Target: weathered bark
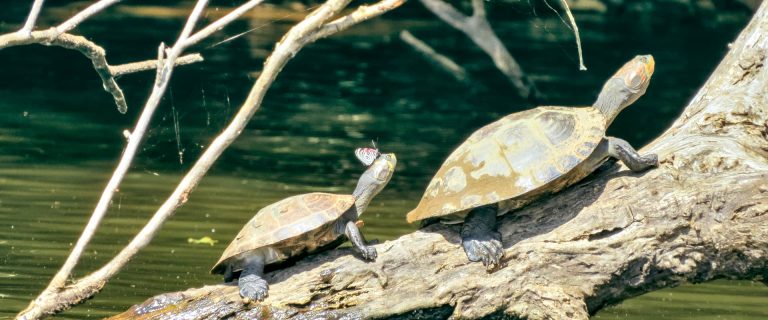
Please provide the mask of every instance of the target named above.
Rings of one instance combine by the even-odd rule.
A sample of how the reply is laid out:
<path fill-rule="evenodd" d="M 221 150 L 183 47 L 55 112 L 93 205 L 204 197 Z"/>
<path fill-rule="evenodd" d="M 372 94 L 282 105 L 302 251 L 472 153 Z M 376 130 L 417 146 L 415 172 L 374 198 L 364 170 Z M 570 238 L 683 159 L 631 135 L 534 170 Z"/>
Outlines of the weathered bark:
<path fill-rule="evenodd" d="M 264 302 L 244 306 L 234 285 L 215 285 L 155 297 L 115 318 L 147 317 L 196 319 L 201 318 L 310 318 L 321 315 L 330 318 L 375 318 L 402 315 L 442 318 L 451 314 L 469 318 L 497 315 L 535 319 L 584 319 L 604 306 L 660 288 L 720 278 L 768 279 L 768 99 L 768 73 L 764 67 L 768 45 L 768 4 L 763 4 L 727 55 L 675 124 L 643 151 L 659 153 L 661 167 L 642 174 L 634 174 L 615 164 L 591 177 L 587 181 L 503 218 L 501 229 L 505 245 L 504 267 L 490 274 L 478 263 L 468 263 L 459 243 L 458 227 L 435 225 L 377 246 L 379 256 L 376 262 L 363 262 L 345 248 L 307 258 L 295 266 L 267 274 L 271 296 Z"/>

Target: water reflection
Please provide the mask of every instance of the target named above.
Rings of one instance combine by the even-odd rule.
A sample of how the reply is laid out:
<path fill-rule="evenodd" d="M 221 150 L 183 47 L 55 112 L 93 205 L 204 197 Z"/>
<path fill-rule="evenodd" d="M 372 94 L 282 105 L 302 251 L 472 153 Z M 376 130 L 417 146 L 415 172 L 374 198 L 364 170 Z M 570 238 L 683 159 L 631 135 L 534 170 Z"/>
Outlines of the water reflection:
<path fill-rule="evenodd" d="M 383 151 L 398 153 L 398 170 L 387 188 L 373 202 L 364 217 L 367 238 L 385 240 L 413 230 L 403 215 L 416 204 L 426 183 L 446 155 L 473 130 L 505 114 L 531 107 L 532 103 L 518 99 L 487 58 L 464 37 L 430 17 L 414 2 L 402 10 L 306 48 L 286 67 L 268 93 L 261 110 L 233 147 L 227 150 L 184 207 L 167 223 L 157 237 L 94 299 L 63 314 L 61 318 L 102 317 L 124 309 L 155 294 L 220 282 L 207 272 L 230 240 L 257 209 L 293 194 L 315 191 L 349 193 L 363 169 L 351 151 L 376 139 Z M 120 77 L 130 108 L 128 115 L 119 115 L 89 63 L 80 54 L 54 48 L 35 46 L 0 50 L 3 72 L 0 85 L 0 318 L 13 315 L 41 290 L 64 259 L 83 226 L 124 145 L 123 130 L 131 127 L 152 81 L 152 73 Z M 578 72 L 573 40 L 559 19 L 549 12 L 496 11 L 494 27 L 546 96 L 545 105 L 591 104 L 605 78 L 627 59 L 641 52 L 655 55 L 658 69 L 647 95 L 620 115 L 608 132 L 641 146 L 664 130 L 726 50 L 726 44 L 746 21 L 746 16 L 708 28 L 665 14 L 652 15 L 648 23 L 630 23 L 588 14 L 578 15 L 589 73 Z M 274 43 L 296 19 L 294 10 L 272 6 L 249 19 L 238 22 L 200 48 L 207 62 L 177 69 L 168 95 L 154 119 L 143 149 L 111 206 L 103 225 L 76 271 L 79 277 L 110 259 L 135 233 L 164 200 L 189 166 L 236 111 Z M 597 317 L 643 319 L 646 315 L 703 318 L 720 314 L 739 319 L 765 318 L 766 288 L 743 282 L 719 282 L 650 294 L 602 312 Z M 103 44 L 114 64 L 153 57 L 158 42 L 174 38 L 187 11 L 156 11 L 156 7 L 124 6 L 81 26 L 78 31 Z M 395 36 L 404 27 L 465 66 L 486 89 L 474 91 L 432 69 Z M 3 31 L 12 30 L 24 10 L 12 9 L 0 14 Z M 190 244 L 187 240 L 207 236 L 220 241 L 215 246 Z M 252 29 L 246 36 L 209 48 L 229 35 Z M 68 13 L 68 6 L 50 12 Z M 123 29 L 125 23 L 144 27 Z M 150 8 L 156 17 L 144 17 Z"/>

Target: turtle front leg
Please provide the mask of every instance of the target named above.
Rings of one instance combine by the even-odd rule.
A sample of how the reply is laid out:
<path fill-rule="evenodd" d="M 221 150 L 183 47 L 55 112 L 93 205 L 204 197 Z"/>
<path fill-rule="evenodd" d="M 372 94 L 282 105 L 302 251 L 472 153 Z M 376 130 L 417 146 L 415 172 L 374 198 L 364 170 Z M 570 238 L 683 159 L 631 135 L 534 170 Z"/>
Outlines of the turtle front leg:
<path fill-rule="evenodd" d="M 470 211 L 464 222 L 461 231 L 462 245 L 469 260 L 474 262 L 481 261 L 488 270 L 494 269 L 500 265 L 500 261 L 504 254 L 501 239 L 501 234 L 496 231 L 496 227 L 497 205 L 478 207 Z"/>
<path fill-rule="evenodd" d="M 249 257 L 244 261 L 244 268 L 239 278 L 238 283 L 239 290 L 241 297 L 256 301 L 260 301 L 266 298 L 268 294 L 268 283 L 263 279 L 264 263 L 264 258 L 261 254 L 256 254 Z"/>
<path fill-rule="evenodd" d="M 363 257 L 368 260 L 375 260 L 377 256 L 377 252 L 374 246 L 367 246 L 365 241 L 355 222 L 356 221 L 347 221 L 345 227 L 344 233 L 350 240 L 359 253 L 360 252 Z"/>
<path fill-rule="evenodd" d="M 649 168 L 658 166 L 658 156 L 655 154 L 640 155 L 627 141 L 613 137 L 606 137 L 608 144 L 608 155 L 618 159 L 624 163 L 632 172 L 640 172 Z"/>

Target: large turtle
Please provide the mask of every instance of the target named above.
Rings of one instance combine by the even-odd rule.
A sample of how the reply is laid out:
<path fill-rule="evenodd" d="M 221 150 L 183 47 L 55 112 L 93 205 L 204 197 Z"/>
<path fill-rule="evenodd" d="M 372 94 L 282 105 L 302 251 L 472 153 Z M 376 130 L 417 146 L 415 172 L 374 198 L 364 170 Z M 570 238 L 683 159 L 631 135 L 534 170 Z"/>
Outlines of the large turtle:
<path fill-rule="evenodd" d="M 645 93 L 654 69 L 654 58 L 650 55 L 641 55 L 629 61 L 606 82 L 593 106 L 578 107 L 543 106 L 509 115 L 479 129 L 450 154 L 429 184 L 418 206 L 407 214 L 407 222 L 440 220 L 445 223 L 464 223 L 461 229 L 462 245 L 470 261 L 481 261 L 488 268 L 497 267 L 503 255 L 501 236 L 496 230 L 496 216 L 521 207 L 543 195 L 556 192 L 586 177 L 610 157 L 619 159 L 633 171 L 641 171 L 658 164 L 656 154 L 641 155 L 627 142 L 618 138 L 605 136 L 606 129 L 621 111 Z"/>
<path fill-rule="evenodd" d="M 238 282 L 240 295 L 245 299 L 262 300 L 268 295 L 268 283 L 262 278 L 265 266 L 281 262 L 289 258 L 318 251 L 340 244 L 337 240 L 341 235 L 346 235 L 360 254 L 366 259 L 375 260 L 377 253 L 373 246 L 367 246 L 356 224 L 359 217 L 366 209 L 372 198 L 378 194 L 388 182 L 393 174 L 397 159 L 394 154 L 380 154 L 376 152 L 377 157 L 359 179 L 357 186 L 352 195 L 345 195 L 322 193 L 311 193 L 298 195 L 287 198 L 263 208 L 247 223 L 226 249 L 218 261 L 210 271 L 214 274 L 224 274 L 227 282 L 233 280 L 235 272 L 242 270 Z"/>

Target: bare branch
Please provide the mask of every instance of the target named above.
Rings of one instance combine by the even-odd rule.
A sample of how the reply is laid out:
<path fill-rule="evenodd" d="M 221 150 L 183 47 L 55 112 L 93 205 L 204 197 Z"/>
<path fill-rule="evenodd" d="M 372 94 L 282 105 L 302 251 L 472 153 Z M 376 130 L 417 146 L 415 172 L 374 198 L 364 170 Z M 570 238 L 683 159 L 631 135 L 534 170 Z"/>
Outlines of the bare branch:
<path fill-rule="evenodd" d="M 451 75 L 456 81 L 466 84 L 471 84 L 467 71 L 449 58 L 437 52 L 428 45 L 414 36 L 406 30 L 402 30 L 400 34 L 401 39 L 424 57 L 425 59 L 438 68 Z"/>
<path fill-rule="evenodd" d="M 483 0 L 473 0 L 473 5 L 474 11 L 472 16 L 467 16 L 458 11 L 458 10 L 443 0 L 421 0 L 422 4 L 434 14 L 453 27 L 463 32 L 477 45 L 490 56 L 495 65 L 507 78 L 517 91 L 518 95 L 524 98 L 537 98 L 540 94 L 531 80 L 527 77 L 518 63 L 512 56 L 493 30 L 485 15 L 485 10 Z"/>
<path fill-rule="evenodd" d="M 262 3 L 265 0 L 251 0 L 237 8 L 194 34 L 187 39 L 188 45 L 189 46 L 197 43 L 201 40 L 220 30 L 225 26 L 256 6 Z"/>
<path fill-rule="evenodd" d="M 85 247 L 89 242 L 105 214 L 115 192 L 118 188 L 131 163 L 148 124 L 164 92 L 170 77 L 176 55 L 181 50 L 172 50 L 173 54 L 168 56 L 159 75 L 161 82 L 155 86 L 133 131 L 118 165 L 103 192 L 85 229 L 78 240 L 71 253 L 60 270 L 54 277 L 47 290 L 57 291 L 64 287 L 66 279 L 70 277 L 72 271 L 76 265 Z M 194 24 L 207 4 L 207 0 L 199 0 L 188 20 L 179 39 L 183 41 L 190 34 Z M 103 64 L 105 71 L 110 78 L 109 69 L 104 59 Z"/>
<path fill-rule="evenodd" d="M 468 28 L 467 26 L 469 17 L 463 14 L 449 3 L 439 0 L 422 0 L 421 3 L 434 14 L 454 28 L 464 31 Z"/>
<path fill-rule="evenodd" d="M 37 31 L 31 32 L 29 37 L 22 36 L 17 33 L 11 33 L 0 36 L 0 48 L 5 48 L 14 46 L 32 44 L 51 45 L 79 51 L 92 61 L 93 66 L 103 83 L 104 90 L 111 94 L 119 111 L 124 114 L 127 110 L 127 106 L 124 95 L 122 91 L 115 81 L 113 75 L 110 73 L 109 66 L 106 60 L 106 53 L 103 48 L 81 36 L 77 36 L 66 33 L 60 35 L 54 28 L 43 31 Z"/>
<path fill-rule="evenodd" d="M 406 0 L 383 0 L 372 5 L 361 5 L 353 12 L 332 21 L 326 24 L 321 28 L 306 38 L 307 43 L 315 41 L 318 39 L 323 38 L 347 29 L 351 26 L 380 15 L 396 8 L 403 4 Z"/>
<path fill-rule="evenodd" d="M 18 32 L 20 36 L 27 37 L 31 37 L 31 32 L 35 25 L 43 4 L 44 0 L 34 0 L 33 4 L 27 19 L 24 25 Z"/>
<path fill-rule="evenodd" d="M 154 69 L 145 65 L 148 61 L 134 63 L 117 66 L 110 66 L 106 59 L 106 52 L 102 47 L 91 41 L 81 36 L 72 35 L 67 33 L 59 34 L 54 28 L 42 31 L 32 31 L 29 36 L 24 36 L 18 33 L 12 33 L 0 35 L 0 48 L 5 48 L 22 45 L 35 44 L 50 46 L 56 46 L 74 50 L 80 52 L 90 60 L 94 68 L 102 81 L 104 90 L 112 95 L 119 112 L 123 113 L 127 113 L 127 103 L 124 95 L 121 89 L 115 81 L 115 77 L 126 74 L 145 70 Z M 177 62 L 177 66 L 202 61 L 202 57 L 198 55 L 191 55 L 193 56 L 184 57 Z"/>
<path fill-rule="evenodd" d="M 146 60 L 144 61 L 129 63 L 109 67 L 111 73 L 114 77 L 118 77 L 127 74 L 150 70 L 157 69 L 158 67 L 158 60 Z M 176 59 L 175 64 L 177 66 L 185 65 L 200 62 L 204 60 L 200 54 L 196 53 L 194 54 L 185 55 Z"/>
<path fill-rule="evenodd" d="M 486 19 L 486 14 L 484 0 L 472 0 L 473 16 L 482 19 Z"/>
<path fill-rule="evenodd" d="M 160 82 L 162 81 L 162 72 L 164 71 L 165 57 L 166 50 L 167 48 L 164 42 L 161 42 L 158 47 L 157 52 L 156 75 L 154 85 L 156 87 L 160 86 Z"/>
<path fill-rule="evenodd" d="M 33 319 L 62 310 L 98 292 L 101 288 L 114 273 L 106 274 L 102 271 L 90 275 L 87 279 L 93 279 L 94 283 L 77 282 L 70 287 L 69 297 L 62 298 L 66 293 L 65 285 L 84 250 L 101 222 L 114 195 L 129 168 L 152 116 L 165 92 L 172 73 L 176 58 L 184 48 L 184 43 L 207 4 L 207 0 L 199 0 L 189 17 L 177 42 L 178 46 L 172 47 L 166 58 L 162 59 L 163 50 L 161 45 L 158 61 L 164 60 L 162 68 L 158 70 L 156 82 L 136 125 L 130 136 L 125 151 L 105 188 L 89 221 L 69 256 L 48 286 L 26 309 L 19 314 L 19 318 L 26 319 Z M 102 68 L 115 83 L 104 58 L 104 53 L 102 48 L 99 54 L 93 56 L 102 57 L 103 63 Z M 92 6 L 88 8 L 96 12 L 101 8 Z M 52 41 L 60 41 L 67 38 L 57 37 Z M 71 296 L 72 292 L 79 293 L 75 296 Z M 107 1 L 96 3 L 107 4 Z M 57 32 L 52 29 L 47 32 Z"/>
<path fill-rule="evenodd" d="M 57 33 L 60 34 L 68 32 L 73 29 L 82 22 L 92 16 L 98 13 L 108 7 L 122 0 L 101 0 L 84 9 L 78 13 L 55 28 Z"/>
<path fill-rule="evenodd" d="M 214 162 L 242 131 L 255 112 L 259 109 L 265 93 L 285 64 L 306 44 L 318 38 L 316 31 L 321 29 L 324 24 L 343 9 L 352 0 L 330 0 L 317 9 L 289 31 L 277 45 L 273 53 L 267 60 L 264 68 L 240 110 L 232 121 L 212 143 L 179 184 L 172 194 L 128 245 L 107 264 L 95 272 L 66 286 L 63 281 L 69 276 L 83 249 L 92 236 L 105 213 L 109 203 L 126 172 L 134 156 L 152 115 L 166 89 L 176 58 L 185 46 L 193 43 L 188 37 L 207 0 L 199 0 L 175 46 L 166 51 L 162 43 L 159 49 L 157 81 L 133 132 L 128 134 L 128 144 L 119 163 L 105 189 L 93 214 L 72 253 L 46 290 L 25 310 L 18 315 L 20 319 L 34 319 L 66 309 L 98 292 L 139 250 L 147 245 L 165 221 L 187 200 L 188 196 Z M 337 30 L 342 30 L 354 23 L 384 13 L 380 6 L 372 6 L 375 10 L 358 10 L 348 17 L 352 22 L 339 23 Z M 396 4 L 391 9 L 401 4 L 403 0 L 389 1 Z M 199 33 L 201 38 L 209 31 Z M 323 36 L 329 35 L 334 32 L 326 32 Z M 243 10 L 236 14 L 242 14 Z"/>
<path fill-rule="evenodd" d="M 577 47 L 579 59 L 579 69 L 583 71 L 587 70 L 583 62 L 582 47 L 581 43 L 579 30 L 571 11 L 567 3 L 567 0 L 561 0 L 564 9 L 568 17 L 574 33 L 576 40 Z"/>
<path fill-rule="evenodd" d="M 195 25 L 203 11 L 208 4 L 208 0 L 198 0 L 184 27 L 173 48 L 177 53 L 183 50 L 188 46 L 186 42 L 193 30 Z"/>

